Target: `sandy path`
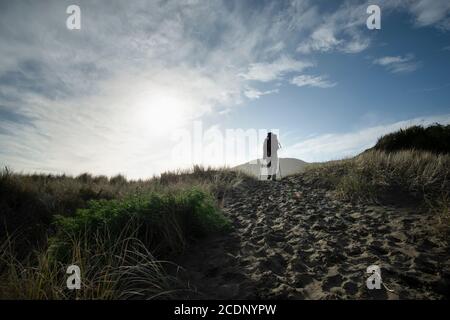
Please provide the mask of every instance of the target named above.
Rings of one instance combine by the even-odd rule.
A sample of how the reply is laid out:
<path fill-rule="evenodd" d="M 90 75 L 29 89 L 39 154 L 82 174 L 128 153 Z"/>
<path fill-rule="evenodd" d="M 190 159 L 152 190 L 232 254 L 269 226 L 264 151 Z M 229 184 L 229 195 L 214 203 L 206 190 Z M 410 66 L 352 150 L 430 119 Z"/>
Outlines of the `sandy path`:
<path fill-rule="evenodd" d="M 450 266 L 448 244 L 436 237 L 428 227 L 430 217 L 426 214 L 409 209 L 390 206 L 366 206 L 335 200 L 331 192 L 316 182 L 307 180 L 305 176 L 296 176 L 273 182 L 247 181 L 229 193 L 225 200 L 224 212 L 233 221 L 234 231 L 227 235 L 214 237 L 198 244 L 189 250 L 190 255 L 182 264 L 188 271 L 193 284 L 197 287 L 202 298 L 278 298 L 301 299 L 390 299 L 449 298 Z M 367 290 L 366 285 L 366 268 L 372 264 L 380 265 L 383 282 L 395 292 L 388 292 L 383 286 L 381 290 Z"/>

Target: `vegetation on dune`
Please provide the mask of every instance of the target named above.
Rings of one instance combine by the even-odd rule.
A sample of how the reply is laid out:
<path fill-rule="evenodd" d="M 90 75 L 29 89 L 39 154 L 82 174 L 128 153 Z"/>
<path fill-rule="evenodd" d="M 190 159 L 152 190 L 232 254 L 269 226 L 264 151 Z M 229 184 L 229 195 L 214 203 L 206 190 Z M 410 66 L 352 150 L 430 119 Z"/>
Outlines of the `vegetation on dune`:
<path fill-rule="evenodd" d="M 215 199 L 221 198 L 227 189 L 245 177 L 241 174 L 225 169 L 204 168 L 196 165 L 192 170 L 179 170 L 175 172 L 166 172 L 157 177 L 146 180 L 135 180 L 129 181 L 120 175 L 110 178 L 103 176 L 93 176 L 89 174 L 82 174 L 76 177 L 63 175 L 27 174 L 14 173 L 7 169 L 0 171 L 0 237 L 19 232 L 21 236 L 17 239 L 16 246 L 22 246 L 27 253 L 30 246 L 35 247 L 45 243 L 48 232 L 54 232 L 53 220 L 56 215 L 69 217 L 74 215 L 77 210 L 87 208 L 91 200 L 121 200 L 134 196 L 173 192 L 195 188 L 205 192 Z"/>
<path fill-rule="evenodd" d="M 147 195 L 131 196 L 122 200 L 100 200 L 90 201 L 87 208 L 78 210 L 73 217 L 56 216 L 57 234 L 51 239 L 54 247 L 65 255 L 70 254 L 71 239 L 78 238 L 83 246 L 88 245 L 93 242 L 99 237 L 104 239 L 108 238 L 115 239 L 123 234 L 125 225 L 130 224 L 128 230 L 132 233 L 125 235 L 135 237 L 160 256 L 166 256 L 171 253 L 178 253 L 183 250 L 189 240 L 203 237 L 211 233 L 223 231 L 230 227 L 229 223 L 221 213 L 217 211 L 212 198 L 207 193 L 196 188 L 186 190 L 166 192 L 153 192 Z"/>
<path fill-rule="evenodd" d="M 305 175 L 320 181 L 335 189 L 337 196 L 351 201 L 382 202 L 388 200 L 397 202 L 406 201 L 420 205 L 436 213 L 439 223 L 447 229 L 450 221 L 450 171 L 449 138 L 450 126 L 435 125 L 425 128 L 416 126 L 395 132 L 380 138 L 376 146 L 352 158 L 310 165 Z"/>
<path fill-rule="evenodd" d="M 178 277 L 179 268 L 172 263 L 160 260 L 170 258 L 184 250 L 190 242 L 213 233 L 225 231 L 231 226 L 219 210 L 217 202 L 230 187 L 246 177 L 226 169 L 215 169 L 196 166 L 191 170 L 168 172 L 148 180 L 127 181 L 122 175 L 110 178 L 85 174 L 74 178 L 66 176 L 16 174 L 4 169 L 0 174 L 0 241 L 0 298 L 48 299 L 85 298 L 147 298 L 184 296 L 193 290 Z M 65 270 L 70 263 L 80 266 L 83 276 L 83 290 L 75 291 L 66 290 L 65 281 L 67 276 Z"/>
<path fill-rule="evenodd" d="M 171 262 L 157 259 L 141 240 L 125 235 L 131 233 L 131 225 L 127 224 L 123 227 L 125 231 L 113 239 L 107 231 L 103 235 L 97 234 L 91 243 L 82 242 L 79 237 L 73 237 L 66 248 L 71 255 L 69 263 L 56 259 L 52 247 L 41 250 L 33 250 L 26 259 L 18 260 L 9 246 L 13 244 L 13 240 L 6 240 L 0 248 L 0 262 L 2 266 L 0 277 L 0 299 L 121 299 L 128 298 L 141 299 L 164 298 L 185 298 L 195 293 L 188 283 L 178 276 L 184 271 Z M 69 264 L 74 264 L 80 267 L 81 273 L 81 290 L 69 290 L 66 286 L 67 277 L 66 270 Z"/>
<path fill-rule="evenodd" d="M 450 189 L 449 173 L 450 169 L 450 155 L 436 155 L 428 152 L 412 151 L 401 151 L 393 153 L 371 150 L 353 158 L 313 165 L 308 168 L 308 174 L 314 174 L 333 185 L 341 197 L 351 200 L 378 200 L 386 194 L 401 194 L 424 200 L 431 200 L 447 196 Z"/>
<path fill-rule="evenodd" d="M 427 127 L 419 126 L 412 126 L 384 136 L 379 139 L 374 147 L 375 150 L 390 152 L 402 150 L 418 150 L 427 151 L 439 154 L 446 153 L 446 154 L 450 153 L 450 125 L 445 125 L 435 124 Z"/>

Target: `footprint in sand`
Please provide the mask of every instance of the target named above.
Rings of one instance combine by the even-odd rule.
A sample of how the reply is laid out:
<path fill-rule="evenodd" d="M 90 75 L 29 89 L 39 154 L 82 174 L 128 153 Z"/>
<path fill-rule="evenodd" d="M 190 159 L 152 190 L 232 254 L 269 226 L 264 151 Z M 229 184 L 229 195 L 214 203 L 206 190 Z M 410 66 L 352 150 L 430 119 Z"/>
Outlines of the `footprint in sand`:
<path fill-rule="evenodd" d="M 233 232 L 219 239 L 219 245 L 206 241 L 195 248 L 204 254 L 191 256 L 184 265 L 195 275 L 195 286 L 209 298 L 222 298 L 243 299 L 247 298 L 332 299 L 442 298 L 449 295 L 450 267 L 447 257 L 448 248 L 434 239 L 425 236 L 426 232 L 421 229 L 424 213 L 385 206 L 354 204 L 334 199 L 331 192 L 317 181 L 306 182 L 302 176 L 293 176 L 274 183 L 246 181 L 228 193 L 224 200 L 223 212 L 232 222 L 235 228 Z M 381 264 L 383 277 L 395 289 L 395 293 L 389 293 L 385 290 L 368 290 L 365 285 L 367 265 Z M 209 263 L 197 263 L 206 259 Z M 228 254 L 234 258 L 224 258 Z"/>

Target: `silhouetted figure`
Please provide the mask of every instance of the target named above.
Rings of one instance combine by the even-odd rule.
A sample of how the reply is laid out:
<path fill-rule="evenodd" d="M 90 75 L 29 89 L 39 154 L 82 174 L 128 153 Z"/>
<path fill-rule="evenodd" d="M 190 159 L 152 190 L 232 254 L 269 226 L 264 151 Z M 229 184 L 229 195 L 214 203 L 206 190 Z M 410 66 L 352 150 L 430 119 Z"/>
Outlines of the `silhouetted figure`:
<path fill-rule="evenodd" d="M 277 152 L 281 146 L 279 142 L 276 134 L 269 132 L 267 136 L 264 141 L 264 147 L 263 154 L 264 164 L 266 165 L 268 174 L 267 179 L 276 180 L 276 176 L 278 172 L 279 164 Z"/>

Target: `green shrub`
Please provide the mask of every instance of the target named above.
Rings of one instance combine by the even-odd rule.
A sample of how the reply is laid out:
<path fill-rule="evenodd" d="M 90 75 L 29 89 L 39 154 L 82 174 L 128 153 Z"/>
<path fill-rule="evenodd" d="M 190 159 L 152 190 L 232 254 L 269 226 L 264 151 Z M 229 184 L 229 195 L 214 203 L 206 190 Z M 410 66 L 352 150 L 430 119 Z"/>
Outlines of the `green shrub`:
<path fill-rule="evenodd" d="M 95 241 L 98 237 L 115 239 L 126 232 L 126 236 L 135 237 L 140 240 L 148 247 L 161 255 L 165 255 L 182 251 L 189 240 L 200 238 L 210 233 L 225 230 L 231 225 L 217 210 L 213 198 L 207 193 L 195 188 L 175 192 L 153 192 L 148 195 L 134 195 L 122 200 L 100 200 L 90 201 L 87 208 L 78 210 L 73 217 L 58 216 L 56 222 L 58 233 L 52 240 L 54 248 L 59 259 L 64 259 L 69 253 L 66 246 L 74 239 L 78 239 L 87 245 Z M 130 225 L 129 229 L 124 231 L 124 225 Z"/>

